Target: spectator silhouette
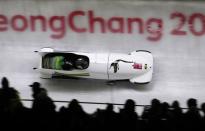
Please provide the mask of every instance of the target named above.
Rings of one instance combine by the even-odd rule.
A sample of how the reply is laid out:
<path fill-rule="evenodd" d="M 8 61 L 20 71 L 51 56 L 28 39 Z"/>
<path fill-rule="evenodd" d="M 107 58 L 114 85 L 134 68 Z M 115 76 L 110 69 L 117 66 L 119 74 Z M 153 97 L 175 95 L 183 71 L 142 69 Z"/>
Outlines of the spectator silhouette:
<path fill-rule="evenodd" d="M 33 117 L 35 121 L 34 123 L 39 126 L 34 126 L 35 130 L 53 130 L 55 126 L 55 121 L 51 119 L 55 119 L 56 115 L 55 109 L 56 107 L 52 99 L 48 96 L 47 91 L 45 88 L 42 88 L 40 83 L 39 82 L 35 82 L 29 87 L 32 87 L 32 96 L 34 99 L 32 105 Z M 54 126 L 53 127 L 52 129 L 50 125 Z"/>
<path fill-rule="evenodd" d="M 150 121 L 154 120 L 152 121 L 159 120 L 161 116 L 160 115 L 161 109 L 161 105 L 159 100 L 155 98 L 154 99 L 153 98 L 151 102 L 151 106 L 149 109 L 147 106 L 146 111 L 145 109 L 142 115 L 143 120 L 144 119 L 148 119 L 149 121 L 152 120 Z"/>
<path fill-rule="evenodd" d="M 189 98 L 191 99 L 188 99 L 187 104 L 188 108 L 189 108 L 187 112 L 184 115 L 184 121 L 185 129 L 188 130 L 192 131 L 195 130 L 199 130 L 201 125 L 200 126 L 201 118 L 201 117 L 197 108 L 197 100 L 193 98 Z"/>
<path fill-rule="evenodd" d="M 170 120 L 171 116 L 171 112 L 169 108 L 170 108 L 169 104 L 167 102 L 163 102 L 161 105 L 161 119 L 168 120 Z"/>
<path fill-rule="evenodd" d="M 135 111 L 135 101 L 134 101 L 130 99 L 128 99 L 125 103 L 124 108 L 120 110 L 120 125 L 122 130 L 127 130 L 131 131 L 133 130 L 137 130 L 138 127 L 137 123 L 138 125 L 138 115 Z"/>
<path fill-rule="evenodd" d="M 149 109 L 145 109 L 147 110 L 143 112 L 142 117 L 143 119 L 147 119 L 148 125 L 147 124 L 147 129 L 145 130 L 159 130 L 160 126 L 161 114 L 161 104 L 159 100 L 155 98 L 153 99 L 152 99 L 151 103 L 151 107 Z"/>
<path fill-rule="evenodd" d="M 171 108 L 172 107 L 171 113 L 172 111 L 174 122 L 176 120 L 180 120 L 181 117 L 182 119 L 183 113 L 178 101 L 174 101 L 172 104 Z"/>
<path fill-rule="evenodd" d="M 98 125 L 98 130 L 103 130 L 101 131 L 108 130 L 118 130 L 118 117 L 117 113 L 113 110 L 114 106 L 113 108 L 113 104 L 109 104 L 111 103 L 107 104 L 107 106 L 105 110 L 102 110 L 98 111 L 98 113 L 96 117 L 97 117 L 98 123 L 99 127 Z"/>
<path fill-rule="evenodd" d="M 6 127 L 7 130 L 14 130 L 12 129 L 19 130 L 23 130 L 29 125 L 30 115 L 30 111 L 28 108 L 24 107 L 21 101 L 20 102 L 20 97 L 18 91 L 15 89 L 9 86 L 9 82 L 7 78 L 3 76 L 2 81 L 2 87 L 0 90 L 0 119 L 2 126 L 3 130 Z M 22 126 L 22 124 L 27 124 L 24 126 Z"/>
<path fill-rule="evenodd" d="M 161 105 L 160 112 L 160 118 L 159 123 L 156 123 L 160 125 L 160 127 L 159 127 L 161 131 L 171 131 L 171 127 L 174 125 L 171 125 L 170 121 L 171 121 L 172 114 L 169 108 L 170 108 L 169 104 L 167 102 L 163 102 Z"/>
<path fill-rule="evenodd" d="M 82 130 L 86 131 L 90 131 L 119 130 L 126 130 L 133 131 L 131 130 L 148 131 L 152 130 L 163 131 L 179 131 L 183 130 L 190 131 L 205 131 L 205 103 L 202 104 L 201 107 L 203 114 L 203 119 L 197 108 L 197 100 L 191 97 L 187 102 L 188 109 L 184 115 L 178 101 L 173 101 L 171 108 L 167 102 L 160 103 L 159 99 L 153 99 L 151 102 L 151 106 L 146 106 L 143 113 L 141 117 L 144 119 L 139 119 L 138 115 L 135 110 L 135 101 L 128 99 L 125 103 L 124 107 L 117 114 L 113 109 L 113 104 L 108 104 L 105 110 L 97 109 L 96 113 L 91 116 L 87 114 L 77 100 L 73 99 L 67 107 L 62 107 L 57 115 L 55 109 L 55 105 L 52 100 L 48 95 L 46 89 L 41 87 L 41 83 L 35 82 L 31 85 L 32 92 L 32 96 L 34 100 L 32 104 L 32 109 L 25 108 L 20 99 L 18 91 L 10 86 L 7 78 L 3 76 L 1 83 L 2 85 L 0 89 L 0 123 L 1 129 L 12 130 L 45 130 L 54 131 L 58 130 L 65 131 L 69 130 L 74 131 Z"/>
<path fill-rule="evenodd" d="M 183 130 L 183 123 L 182 122 L 183 118 L 183 114 L 182 110 L 178 101 L 174 101 L 172 104 L 171 108 L 171 112 L 172 114 L 170 124 L 171 122 L 172 128 L 172 129 L 176 131 L 180 131 Z"/>
<path fill-rule="evenodd" d="M 104 118 L 105 120 L 104 115 L 105 113 L 104 112 L 106 111 L 98 108 L 97 108 L 95 112 L 92 114 L 92 119 L 91 117 L 92 123 L 92 130 L 94 131 L 98 130 L 99 131 L 104 131 L 105 129 L 104 124 L 105 126 L 105 123 Z"/>
<path fill-rule="evenodd" d="M 85 113 L 85 112 L 79 103 L 76 99 L 73 99 L 68 106 L 68 108 L 62 107 L 64 108 L 61 108 L 62 113 L 61 111 L 60 115 L 61 113 L 61 119 L 61 123 L 59 124 L 62 130 L 69 130 L 73 131 L 84 130 L 88 130 L 89 122 L 89 117 L 87 113 Z"/>
<path fill-rule="evenodd" d="M 5 77 L 3 77 L 2 80 L 2 88 L 0 90 L 0 110 L 4 112 L 5 113 L 12 113 L 16 111 L 16 110 L 21 108 L 22 106 L 23 108 L 23 105 L 21 101 L 20 102 L 19 92 L 13 88 L 9 86 L 9 82 L 7 78 Z"/>
<path fill-rule="evenodd" d="M 117 119 L 117 115 L 115 111 L 112 109 L 114 109 L 113 104 L 108 104 L 104 113 L 105 119 L 105 124 L 106 130 L 113 130 L 117 129 L 118 123 Z"/>
<path fill-rule="evenodd" d="M 42 88 L 40 83 L 36 82 L 35 82 L 31 85 L 29 86 L 32 87 L 32 91 L 33 93 L 32 95 L 34 99 L 32 107 L 33 110 L 40 113 L 51 113 L 55 112 L 55 108 L 56 108 L 55 104 L 54 104 L 52 99 L 48 96 L 47 91 L 45 88 Z"/>

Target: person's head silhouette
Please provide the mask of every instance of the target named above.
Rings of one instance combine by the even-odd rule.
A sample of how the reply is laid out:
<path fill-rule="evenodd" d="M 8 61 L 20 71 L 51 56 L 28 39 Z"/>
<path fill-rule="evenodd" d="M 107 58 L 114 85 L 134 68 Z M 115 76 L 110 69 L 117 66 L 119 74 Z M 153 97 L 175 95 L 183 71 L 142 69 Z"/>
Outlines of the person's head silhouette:
<path fill-rule="evenodd" d="M 129 100 L 126 100 L 125 104 L 124 109 L 131 112 L 135 112 L 135 101 L 131 99 L 127 99 Z"/>
<path fill-rule="evenodd" d="M 197 100 L 193 98 L 189 98 L 191 99 L 188 99 L 187 104 L 189 108 L 196 108 L 197 106 Z"/>
<path fill-rule="evenodd" d="M 42 89 L 41 88 L 41 84 L 38 82 L 33 82 L 33 84 L 28 86 L 32 87 L 33 96 L 36 97 L 34 96 L 40 93 Z"/>
<path fill-rule="evenodd" d="M 2 80 L 2 88 L 8 88 L 9 86 L 9 82 L 7 78 L 5 77 L 3 77 Z"/>

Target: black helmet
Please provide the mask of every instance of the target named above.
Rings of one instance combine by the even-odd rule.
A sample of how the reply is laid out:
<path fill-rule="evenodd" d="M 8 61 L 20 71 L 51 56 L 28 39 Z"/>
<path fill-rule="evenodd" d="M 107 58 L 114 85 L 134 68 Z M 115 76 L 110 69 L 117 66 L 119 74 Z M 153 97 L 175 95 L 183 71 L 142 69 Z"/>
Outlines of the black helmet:
<path fill-rule="evenodd" d="M 88 62 L 85 58 L 81 57 L 79 58 L 77 58 L 75 62 L 75 67 L 78 69 L 82 69 L 80 70 L 88 68 L 89 63 Z"/>

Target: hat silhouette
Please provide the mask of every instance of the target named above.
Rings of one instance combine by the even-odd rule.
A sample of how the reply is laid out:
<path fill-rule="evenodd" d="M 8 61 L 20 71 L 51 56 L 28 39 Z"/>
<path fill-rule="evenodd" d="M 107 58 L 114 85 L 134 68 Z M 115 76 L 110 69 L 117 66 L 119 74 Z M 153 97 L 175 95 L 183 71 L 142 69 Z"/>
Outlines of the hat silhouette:
<path fill-rule="evenodd" d="M 40 83 L 38 82 L 32 82 L 34 83 L 28 86 L 32 87 L 40 87 Z"/>

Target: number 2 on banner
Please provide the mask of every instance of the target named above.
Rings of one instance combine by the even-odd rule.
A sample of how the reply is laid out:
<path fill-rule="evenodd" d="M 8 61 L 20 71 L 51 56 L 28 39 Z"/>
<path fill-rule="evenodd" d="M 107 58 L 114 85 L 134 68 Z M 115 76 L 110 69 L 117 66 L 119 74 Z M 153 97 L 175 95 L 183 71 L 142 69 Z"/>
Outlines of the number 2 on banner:
<path fill-rule="evenodd" d="M 170 17 L 172 19 L 176 19 L 176 17 L 179 21 L 179 22 L 176 28 L 174 28 L 171 32 L 172 35 L 185 35 L 188 33 L 184 30 L 183 29 L 186 24 L 187 21 L 189 26 L 188 25 L 189 30 L 193 35 L 197 36 L 201 36 L 205 34 L 205 16 L 203 14 L 199 13 L 195 13 L 190 16 L 187 18 L 183 13 L 175 12 L 176 13 L 172 13 Z M 198 25 L 196 24 L 199 24 L 201 28 L 199 29 Z"/>
<path fill-rule="evenodd" d="M 182 30 L 183 26 L 185 25 L 186 19 L 185 15 L 181 13 L 176 12 L 171 14 L 171 19 L 179 18 L 177 19 L 179 19 L 179 23 L 178 26 L 171 31 L 171 34 L 176 35 L 185 35 L 188 33 L 186 31 Z"/>

